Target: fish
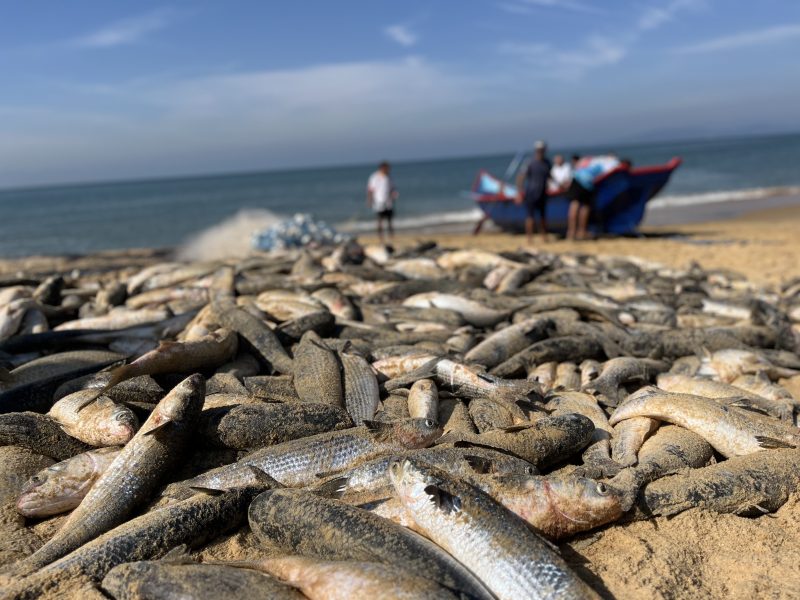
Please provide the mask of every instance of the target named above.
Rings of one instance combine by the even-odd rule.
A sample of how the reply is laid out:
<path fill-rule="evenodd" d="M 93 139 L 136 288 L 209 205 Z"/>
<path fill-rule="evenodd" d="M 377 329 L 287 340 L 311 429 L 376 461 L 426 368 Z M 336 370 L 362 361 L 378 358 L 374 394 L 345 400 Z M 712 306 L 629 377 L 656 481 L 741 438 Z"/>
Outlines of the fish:
<path fill-rule="evenodd" d="M 327 479 L 313 489 L 324 495 L 336 492 L 338 498 L 349 503 L 361 504 L 387 498 L 392 495 L 392 486 L 388 476 L 388 466 L 394 460 L 401 457 L 412 456 L 434 466 L 445 468 L 454 475 L 471 480 L 480 475 L 500 476 L 505 475 L 535 475 L 539 472 L 532 464 L 514 456 L 490 449 L 477 447 L 459 448 L 444 446 L 433 447 L 389 454 L 358 465 L 346 471 L 332 474 L 320 474 L 319 477 Z"/>
<path fill-rule="evenodd" d="M 528 370 L 527 379 L 539 383 L 543 391 L 544 392 L 548 392 L 552 389 L 555 382 L 558 363 L 552 361 L 533 366 Z"/>
<path fill-rule="evenodd" d="M 141 561 L 120 564 L 109 571 L 102 580 L 101 589 L 117 600 L 139 600 L 143 598 L 170 598 L 186 600 L 198 600 L 208 598 L 221 598 L 246 597 L 251 600 L 302 600 L 307 597 L 289 585 L 283 584 L 276 579 L 250 568 L 241 568 L 217 564 L 175 563 L 163 561 Z"/>
<path fill-rule="evenodd" d="M 183 342 L 161 342 L 157 348 L 141 356 L 133 362 L 113 369 L 106 389 L 110 388 L 122 381 L 138 376 L 165 373 L 188 373 L 217 367 L 227 362 L 235 355 L 237 348 L 237 335 L 230 330 L 221 328 L 199 339 Z"/>
<path fill-rule="evenodd" d="M 767 448 L 784 447 L 796 447 L 800 442 L 800 430 L 769 418 L 759 418 L 755 414 L 719 404 L 712 399 L 689 395 L 665 392 L 654 387 L 646 387 L 638 391 L 614 412 L 608 421 L 613 425 L 625 419 L 643 416 L 669 422 L 686 428 L 703 437 L 721 454 L 727 458 L 758 452 Z"/>
<path fill-rule="evenodd" d="M 63 557 L 0 591 L 0 600 L 34 600 L 50 591 L 66 578 L 81 576 L 99 584 L 110 570 L 121 564 L 144 560 L 158 559 L 180 545 L 198 546 L 242 524 L 246 518 L 247 508 L 255 497 L 270 486 L 263 482 L 257 486 L 242 488 L 214 495 L 199 494 L 165 507 L 144 513 L 94 538 Z"/>
<path fill-rule="evenodd" d="M 16 503 L 17 511 L 22 515 L 29 518 L 39 518 L 68 512 L 78 506 L 91 487 L 115 460 L 121 449 L 117 447 L 104 447 L 82 453 L 50 466 L 31 477 L 23 487 Z"/>
<path fill-rule="evenodd" d="M 669 392 L 690 394 L 719 400 L 722 404 L 738 406 L 760 411 L 778 418 L 788 421 L 792 421 L 793 406 L 787 402 L 767 398 L 745 388 L 713 380 L 670 373 L 663 373 L 657 377 L 657 387 Z M 747 381 L 741 378 L 753 376 L 741 376 L 734 381 Z"/>
<path fill-rule="evenodd" d="M 347 600 L 358 597 L 367 598 L 390 598 L 398 600 L 454 600 L 458 597 L 451 591 L 430 579 L 417 576 L 406 570 L 386 563 L 350 560 L 328 560 L 290 555 L 233 563 L 235 565 L 264 572 L 299 589 L 309 600 Z"/>
<path fill-rule="evenodd" d="M 772 383 L 763 372 L 755 375 L 741 375 L 731 382 L 733 386 L 751 393 L 766 399 L 784 408 L 778 416 L 787 420 L 791 420 L 792 414 L 800 409 L 800 402 L 785 388 L 778 384 Z"/>
<path fill-rule="evenodd" d="M 311 294 L 311 298 L 324 305 L 334 316 L 345 319 L 354 320 L 358 317 L 358 311 L 348 297 L 335 287 L 325 287 L 317 290 Z"/>
<path fill-rule="evenodd" d="M 409 571 L 446 587 L 467 597 L 487 600 L 493 597 L 481 581 L 444 550 L 417 534 L 365 510 L 350 506 L 338 500 L 320 497 L 301 490 L 283 490 L 267 491 L 257 497 L 250 506 L 248 516 L 250 527 L 258 539 L 270 547 L 277 547 L 285 552 L 330 560 L 376 561 Z"/>
<path fill-rule="evenodd" d="M 599 376 L 582 389 L 586 391 L 596 394 L 599 402 L 611 407 L 618 406 L 623 399 L 625 391 L 620 389 L 623 384 L 633 381 L 640 383 L 647 383 L 653 380 L 656 375 L 667 370 L 670 366 L 665 362 L 633 357 L 617 357 L 609 360 L 603 364 L 603 368 Z"/>
<path fill-rule="evenodd" d="M 99 370 L 114 364 L 125 358 L 122 354 L 112 352 L 95 350 L 79 350 L 54 354 L 35 359 L 11 371 L 7 382 L 0 389 L 0 413 L 29 411 L 46 413 L 53 404 L 53 393 L 64 382 Z"/>
<path fill-rule="evenodd" d="M 38 472 L 54 464 L 51 458 L 17 446 L 1 446 L 0 451 L 0 522 L 2 522 L 2 534 L 0 538 L 0 563 L 9 564 L 30 554 L 41 545 L 42 540 L 30 527 L 26 527 L 25 518 L 17 511 L 16 500 L 23 491 L 27 480 Z"/>
<path fill-rule="evenodd" d="M 294 353 L 294 387 L 301 402 L 330 404 L 336 406 L 344 406 L 344 395 L 340 363 L 335 354 L 322 341 L 316 333 L 310 331 L 304 334 Z"/>
<path fill-rule="evenodd" d="M 202 405 L 204 394 L 204 379 L 199 375 L 192 375 L 170 391 L 156 407 L 137 433 L 98 479 L 56 534 L 45 545 L 16 566 L 17 574 L 28 573 L 48 565 L 123 522 L 133 510 L 146 501 L 157 485 L 178 461 L 193 433 Z"/>
<path fill-rule="evenodd" d="M 102 330 L 121 330 L 131 327 L 159 322 L 164 320 L 171 316 L 168 310 L 164 308 L 144 308 L 136 310 L 131 310 L 121 307 L 113 308 L 107 315 L 71 320 L 55 327 L 53 331 L 87 330 L 91 329 Z"/>
<path fill-rule="evenodd" d="M 292 403 L 293 404 L 256 402 L 252 404 L 242 404 L 214 409 L 205 408 L 200 418 L 199 432 L 212 446 L 242 450 L 256 449 L 281 443 L 290 440 L 351 427 L 353 423 L 344 408 L 329 405 Z"/>
<path fill-rule="evenodd" d="M 414 383 L 411 387 L 408 398 L 408 408 L 410 417 L 417 418 L 429 419 L 438 421 L 439 415 L 439 403 L 438 390 L 434 381 L 430 379 L 420 379 Z"/>
<path fill-rule="evenodd" d="M 432 307 L 452 310 L 460 314 L 468 324 L 480 327 L 492 326 L 510 317 L 510 311 L 492 309 L 484 305 L 457 295 L 437 292 L 425 292 L 408 297 L 403 302 L 403 306 L 416 306 L 421 308 Z"/>
<path fill-rule="evenodd" d="M 759 515 L 777 510 L 800 485 L 800 452 L 794 449 L 774 449 L 768 451 L 733 457 L 720 463 L 671 475 L 646 484 L 640 495 L 639 509 L 647 516 L 671 516 L 692 508 L 699 508 L 719 513 L 731 513 L 746 516 Z"/>
<path fill-rule="evenodd" d="M 566 458 L 585 447 L 593 436 L 594 426 L 590 419 L 582 415 L 571 413 L 552 417 L 545 417 L 534 423 L 519 425 L 503 429 L 474 434 L 452 432 L 440 438 L 437 443 L 452 443 L 459 447 L 475 446 L 489 448 L 509 453 L 529 462 L 538 468 L 546 467 Z"/>
<path fill-rule="evenodd" d="M 580 373 L 576 364 L 569 362 L 562 362 L 557 365 L 554 379 L 552 387 L 554 391 L 578 391 L 581 387 Z"/>
<path fill-rule="evenodd" d="M 88 444 L 99 447 L 124 445 L 133 438 L 139 426 L 138 419 L 131 409 L 122 404 L 117 404 L 108 397 L 101 394 L 97 388 L 75 392 L 57 401 L 47 414 L 60 424 L 68 434 Z"/>
<path fill-rule="evenodd" d="M 588 446 L 582 455 L 584 466 L 580 467 L 589 477 L 611 477 L 619 471 L 620 465 L 614 462 L 611 456 L 611 440 L 613 432 L 605 413 L 592 395 L 575 391 L 555 392 L 549 396 L 545 409 L 549 411 L 551 416 L 564 415 L 574 413 L 580 414 L 590 419 L 595 426 Z"/>
<path fill-rule="evenodd" d="M 380 392 L 377 378 L 371 366 L 364 357 L 356 353 L 350 352 L 344 352 L 339 354 L 342 367 L 344 394 L 344 405 L 356 425 L 360 425 L 366 420 L 374 419 L 380 400 Z"/>
<path fill-rule="evenodd" d="M 526 375 L 526 370 L 531 366 L 553 361 L 557 362 L 572 361 L 576 362 L 588 359 L 597 359 L 605 357 L 605 353 L 601 344 L 595 339 L 582 336 L 563 336 L 541 340 L 515 354 L 489 371 L 493 375 L 506 378 Z"/>
<path fill-rule="evenodd" d="M 0 446 L 18 446 L 60 461 L 90 450 L 91 446 L 67 434 L 59 423 L 50 417 L 42 414 L 30 412 L 0 414 Z"/>
<path fill-rule="evenodd" d="M 246 347 L 251 348 L 256 356 L 268 367 L 282 374 L 291 374 L 293 369 L 293 362 L 280 342 L 277 337 L 267 325 L 246 311 L 238 307 L 231 301 L 216 301 L 209 304 L 210 312 L 222 326 L 236 332 Z"/>
<path fill-rule="evenodd" d="M 413 372 L 429 364 L 438 358 L 435 354 L 422 352 L 399 356 L 393 356 L 378 360 L 372 363 L 373 368 L 386 380 L 395 379 Z"/>
<path fill-rule="evenodd" d="M 499 600 L 526 598 L 594 598 L 598 597 L 570 568 L 559 555 L 522 520 L 485 493 L 448 475 L 443 471 L 408 458 L 393 462 L 390 468 L 390 477 L 397 493 L 416 524 L 428 538 L 448 552 L 478 577 Z"/>
<path fill-rule="evenodd" d="M 660 421 L 646 417 L 635 417 L 621 421 L 613 427 L 612 444 L 612 460 L 623 467 L 628 467 L 636 464 L 638 459 L 638 453 L 647 438 L 659 428 Z"/>
<path fill-rule="evenodd" d="M 527 522 L 537 533 L 550 540 L 561 540 L 580 532 L 587 531 L 617 520 L 630 508 L 633 500 L 622 488 L 590 478 L 570 474 L 539 476 L 506 475 L 499 477 L 484 477 L 479 487 L 493 499 Z"/>
<path fill-rule="evenodd" d="M 236 463 L 215 469 L 183 482 L 183 487 L 217 490 L 247 485 L 255 482 L 253 467 L 263 471 L 287 487 L 301 486 L 315 483 L 318 473 L 330 473 L 347 469 L 358 463 L 372 459 L 381 455 L 409 449 L 427 447 L 441 435 L 441 429 L 434 420 L 407 419 L 390 423 L 366 421 L 362 426 L 305 437 L 260 449 L 246 456 Z"/>
<path fill-rule="evenodd" d="M 749 350 L 731 349 L 723 349 L 708 353 L 703 357 L 699 374 L 713 376 L 726 383 L 730 383 L 742 374 L 755 374 L 759 372 L 763 372 L 768 375 L 770 379 L 775 380 L 781 377 L 790 377 L 800 374 L 800 371 L 774 365 L 771 361 L 761 354 Z"/>
<path fill-rule="evenodd" d="M 609 484 L 624 491 L 630 499 L 631 504 L 642 486 L 667 475 L 689 469 L 696 469 L 707 465 L 714 455 L 712 447 L 699 435 L 682 427 L 674 425 L 666 425 L 661 427 L 642 444 L 638 452 L 638 459 L 635 467 L 624 469 L 610 480 Z"/>
<path fill-rule="evenodd" d="M 467 352 L 464 357 L 465 362 L 479 364 L 488 369 L 493 368 L 534 343 L 544 339 L 551 333 L 555 326 L 551 318 L 533 317 L 503 328 L 489 335 L 481 342 Z"/>

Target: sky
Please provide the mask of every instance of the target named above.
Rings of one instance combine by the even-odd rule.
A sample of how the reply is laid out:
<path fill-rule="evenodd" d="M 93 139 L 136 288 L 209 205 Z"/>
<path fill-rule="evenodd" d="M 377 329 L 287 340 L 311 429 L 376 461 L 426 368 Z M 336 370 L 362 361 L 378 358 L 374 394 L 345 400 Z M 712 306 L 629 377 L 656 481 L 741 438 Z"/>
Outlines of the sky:
<path fill-rule="evenodd" d="M 246 0 L 177 2 L 0 0 L 0 187 L 243 171 L 495 153 L 527 147 L 541 137 L 555 146 L 800 131 L 800 2 L 793 0 L 628 0 L 294 1 Z"/>

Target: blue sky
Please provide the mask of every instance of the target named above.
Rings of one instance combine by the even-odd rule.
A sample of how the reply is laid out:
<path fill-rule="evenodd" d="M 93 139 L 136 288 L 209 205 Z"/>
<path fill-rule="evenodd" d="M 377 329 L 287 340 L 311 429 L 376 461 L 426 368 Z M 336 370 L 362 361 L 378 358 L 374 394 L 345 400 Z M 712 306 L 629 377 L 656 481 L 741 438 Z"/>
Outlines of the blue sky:
<path fill-rule="evenodd" d="M 371 161 L 378 157 L 402 159 L 512 151 L 541 136 L 558 145 L 800 130 L 800 2 L 793 0 L 550 0 L 279 2 L 250 0 L 174 2 L 43 1 L 0 1 L 0 186 L 249 170 Z"/>

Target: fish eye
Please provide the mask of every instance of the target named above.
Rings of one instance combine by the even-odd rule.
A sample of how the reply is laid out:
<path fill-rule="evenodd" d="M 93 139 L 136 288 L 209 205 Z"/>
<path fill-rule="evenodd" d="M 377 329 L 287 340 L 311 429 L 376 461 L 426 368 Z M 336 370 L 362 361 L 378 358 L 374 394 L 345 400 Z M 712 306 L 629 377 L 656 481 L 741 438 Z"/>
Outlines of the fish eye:
<path fill-rule="evenodd" d="M 604 495 L 608 493 L 608 489 L 606 485 L 605 484 L 601 482 L 597 482 L 596 486 L 596 490 L 598 494 Z"/>
<path fill-rule="evenodd" d="M 525 471 L 527 475 L 534 475 L 534 468 L 531 466 L 527 467 L 526 467 Z"/>
<path fill-rule="evenodd" d="M 428 428 L 433 428 L 436 426 L 436 422 L 431 419 L 426 419 L 425 422 L 425 426 Z"/>
<path fill-rule="evenodd" d="M 37 475 L 34 475 L 30 480 L 31 484 L 37 485 L 41 484 L 43 481 L 41 477 Z"/>

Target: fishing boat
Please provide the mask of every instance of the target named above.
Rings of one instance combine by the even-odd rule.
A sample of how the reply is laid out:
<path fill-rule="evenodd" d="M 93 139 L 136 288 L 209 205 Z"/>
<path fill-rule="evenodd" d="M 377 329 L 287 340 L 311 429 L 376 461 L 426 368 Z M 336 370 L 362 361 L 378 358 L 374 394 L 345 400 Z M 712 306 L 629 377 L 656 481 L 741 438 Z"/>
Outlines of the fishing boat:
<path fill-rule="evenodd" d="M 662 165 L 628 168 L 621 166 L 598 177 L 595 181 L 596 193 L 589 227 L 595 234 L 634 235 L 644 216 L 647 203 L 663 189 L 673 172 L 683 161 L 676 157 Z M 516 187 L 482 169 L 476 177 L 472 189 L 472 195 L 484 215 L 475 228 L 474 233 L 478 233 L 486 221 L 491 221 L 504 231 L 517 232 L 524 231 L 526 207 L 515 203 Z M 546 215 L 548 230 L 557 231 L 566 231 L 569 199 L 562 193 L 548 194 Z M 511 175 L 517 170 L 510 167 Z"/>

